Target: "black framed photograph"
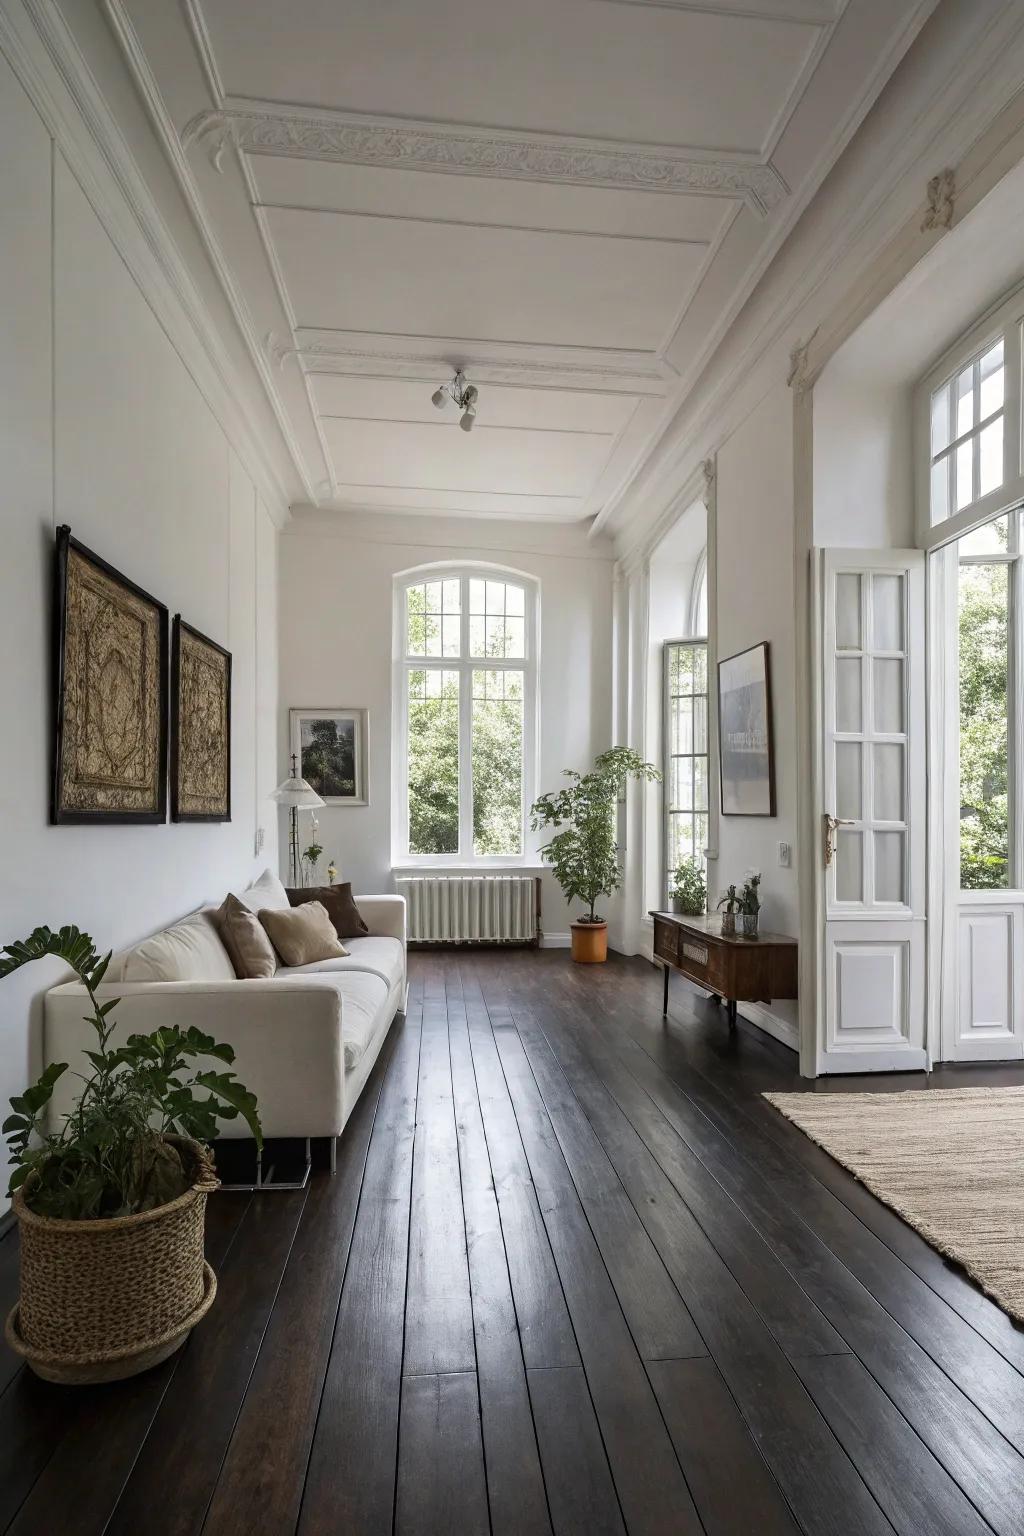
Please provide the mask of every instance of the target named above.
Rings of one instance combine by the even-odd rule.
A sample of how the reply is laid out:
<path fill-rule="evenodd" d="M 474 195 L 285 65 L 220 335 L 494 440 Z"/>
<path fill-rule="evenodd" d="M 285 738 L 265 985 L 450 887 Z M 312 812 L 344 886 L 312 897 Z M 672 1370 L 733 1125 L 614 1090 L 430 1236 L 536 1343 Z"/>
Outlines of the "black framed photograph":
<path fill-rule="evenodd" d="M 721 810 L 723 815 L 772 817 L 776 809 L 769 643 L 763 642 L 718 663 Z"/>
<path fill-rule="evenodd" d="M 223 822 L 231 820 L 231 691 L 232 657 L 228 651 L 175 615 L 171 651 L 171 819 L 176 822 L 190 821 Z"/>
<path fill-rule="evenodd" d="M 52 823 L 163 823 L 166 819 L 168 686 L 168 612 L 165 606 L 73 537 L 67 524 L 60 526 L 56 535 L 54 619 L 54 745 L 50 811 Z"/>
<path fill-rule="evenodd" d="M 291 751 L 296 755 L 299 775 L 330 805 L 365 806 L 369 804 L 367 768 L 368 756 L 368 712 L 366 708 L 339 707 L 319 709 L 294 708 L 290 710 Z"/>

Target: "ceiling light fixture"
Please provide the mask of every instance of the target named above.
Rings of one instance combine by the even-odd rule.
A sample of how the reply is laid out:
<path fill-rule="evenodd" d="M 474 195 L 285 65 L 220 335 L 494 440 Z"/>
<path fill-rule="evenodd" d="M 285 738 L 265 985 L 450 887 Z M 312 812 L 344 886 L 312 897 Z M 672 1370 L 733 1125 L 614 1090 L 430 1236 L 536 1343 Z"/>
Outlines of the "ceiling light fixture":
<path fill-rule="evenodd" d="M 459 424 L 463 431 L 468 432 L 472 430 L 476 414 L 476 405 L 479 395 L 477 387 L 468 383 L 460 367 L 451 380 L 437 388 L 431 398 L 433 405 L 439 409 L 444 409 L 450 399 L 461 413 Z"/>

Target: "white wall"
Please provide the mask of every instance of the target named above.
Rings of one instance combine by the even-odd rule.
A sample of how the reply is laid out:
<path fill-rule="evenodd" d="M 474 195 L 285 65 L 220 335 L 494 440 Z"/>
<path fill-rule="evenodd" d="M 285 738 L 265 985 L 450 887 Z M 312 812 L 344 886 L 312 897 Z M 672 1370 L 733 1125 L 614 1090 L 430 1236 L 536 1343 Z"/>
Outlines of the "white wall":
<path fill-rule="evenodd" d="M 279 767 L 284 776 L 288 752 L 286 716 L 289 707 L 369 707 L 370 806 L 328 807 L 318 814 L 325 857 L 333 857 L 343 878 L 362 891 L 391 890 L 391 695 L 393 579 L 396 573 L 429 562 L 478 559 L 514 567 L 538 579 L 541 605 L 540 712 L 540 760 L 538 792 L 558 787 L 563 768 L 587 769 L 595 754 L 610 745 L 612 564 L 610 547 L 573 527 L 299 511 L 281 539 L 280 627 L 281 639 Z M 568 931 L 569 915 L 550 874 L 544 874 L 542 927 L 550 934 Z M 282 821 L 282 859 L 287 850 Z"/>
<path fill-rule="evenodd" d="M 249 478 L 8 65 L 0 55 L 0 294 L 0 430 L 2 558 L 0 562 L 0 701 L 5 728 L 0 734 L 0 943 L 22 937 L 38 924 L 77 923 L 105 947 L 127 944 L 276 861 L 276 826 L 265 798 L 276 775 L 276 531 Z M 234 654 L 232 822 L 224 825 L 53 827 L 49 825 L 51 572 L 54 528 L 67 521 L 74 535 Z M 22 1089 L 39 1064 L 40 994 L 61 972 L 42 963 L 0 984 L 0 1104 Z M 255 831 L 262 822 L 269 844 L 259 860 L 254 855 Z"/>
<path fill-rule="evenodd" d="M 764 640 L 770 645 L 777 816 L 773 817 L 720 816 L 712 905 L 727 884 L 740 881 L 748 867 L 762 871 L 762 926 L 768 931 L 799 935 L 797 804 L 797 763 L 794 559 L 793 394 L 780 379 L 721 446 L 717 456 L 716 518 L 718 657 L 724 659 Z M 777 1000 L 771 1011 L 796 1025 L 797 1003 Z M 789 869 L 778 866 L 778 841 L 789 841 L 793 856 Z"/>

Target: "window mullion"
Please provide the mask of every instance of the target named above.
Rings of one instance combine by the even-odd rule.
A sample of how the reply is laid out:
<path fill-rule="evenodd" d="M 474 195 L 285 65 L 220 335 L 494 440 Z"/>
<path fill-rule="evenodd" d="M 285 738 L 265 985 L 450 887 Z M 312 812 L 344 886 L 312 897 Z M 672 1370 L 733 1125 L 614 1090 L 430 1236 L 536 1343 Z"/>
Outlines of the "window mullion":
<path fill-rule="evenodd" d="M 1019 886 L 1024 872 L 1024 817 L 1020 814 L 1024 803 L 1021 778 L 1024 771 L 1024 743 L 1021 736 L 1024 715 L 1019 707 L 1017 692 L 1024 674 L 1024 562 L 1019 558 L 1013 562 L 1008 585 L 1010 638 L 1008 649 L 1007 724 L 1007 748 L 1009 756 L 1007 779 L 1008 796 L 1009 844 L 1011 867 L 1008 873 L 1008 885 Z"/>

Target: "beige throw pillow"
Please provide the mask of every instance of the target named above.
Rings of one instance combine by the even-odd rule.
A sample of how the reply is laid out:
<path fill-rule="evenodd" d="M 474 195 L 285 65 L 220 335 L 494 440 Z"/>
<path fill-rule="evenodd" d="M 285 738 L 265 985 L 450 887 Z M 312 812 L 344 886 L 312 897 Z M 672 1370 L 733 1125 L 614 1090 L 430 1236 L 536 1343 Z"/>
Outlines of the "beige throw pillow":
<path fill-rule="evenodd" d="M 313 901 L 288 910 L 263 909 L 258 915 L 283 963 L 291 968 L 333 958 L 345 957 L 348 952 L 339 941 L 327 910 L 321 902 Z"/>
<path fill-rule="evenodd" d="M 229 893 L 213 917 L 222 941 L 234 967 L 236 977 L 240 979 L 266 978 L 274 975 L 277 968 L 277 957 L 266 930 L 256 915 L 252 912 L 233 894 Z"/>

